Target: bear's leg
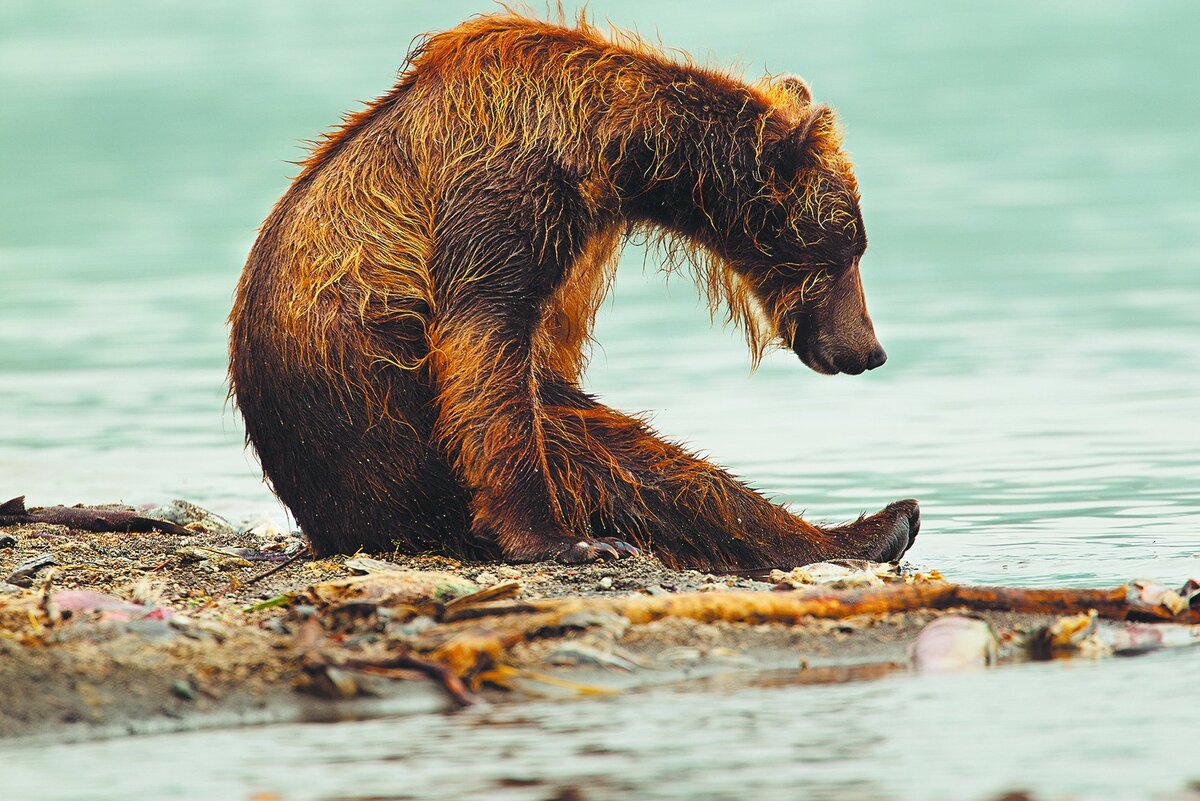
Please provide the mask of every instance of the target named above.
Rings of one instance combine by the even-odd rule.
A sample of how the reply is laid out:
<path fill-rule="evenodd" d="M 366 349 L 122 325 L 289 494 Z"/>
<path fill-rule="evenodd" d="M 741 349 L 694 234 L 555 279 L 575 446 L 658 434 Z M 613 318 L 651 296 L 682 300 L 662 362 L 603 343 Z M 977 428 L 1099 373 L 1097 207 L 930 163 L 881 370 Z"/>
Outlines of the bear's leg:
<path fill-rule="evenodd" d="M 682 448 L 659 438 L 641 421 L 601 405 L 568 381 L 542 380 L 539 388 L 549 469 L 560 485 L 570 483 L 574 491 L 562 501 L 584 503 L 595 528 L 626 537 L 652 551 L 668 565 L 714 570 L 788 567 L 835 558 L 861 558 L 876 561 L 896 561 L 910 546 L 920 527 L 917 501 L 898 501 L 874 515 L 844 526 L 818 528 L 765 499 L 726 472 Z"/>
<path fill-rule="evenodd" d="M 530 344 L 491 320 L 459 320 L 431 331 L 431 357 L 437 408 L 435 436 L 451 460 L 456 475 L 470 493 L 473 538 L 494 538 L 506 558 L 521 561 L 548 559 L 576 562 L 638 554 L 636 548 L 614 537 L 588 537 L 587 520 L 570 513 L 583 507 L 578 503 L 562 503 L 575 495 L 570 474 L 550 469 L 546 447 L 545 416 L 539 400 Z"/>

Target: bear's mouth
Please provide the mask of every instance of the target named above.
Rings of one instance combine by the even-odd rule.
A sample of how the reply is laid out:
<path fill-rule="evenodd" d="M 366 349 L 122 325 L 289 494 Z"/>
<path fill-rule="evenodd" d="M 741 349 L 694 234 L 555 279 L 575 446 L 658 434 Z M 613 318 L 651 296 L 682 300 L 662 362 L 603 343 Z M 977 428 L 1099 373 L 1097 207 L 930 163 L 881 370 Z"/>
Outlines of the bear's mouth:
<path fill-rule="evenodd" d="M 805 365 L 815 372 L 825 375 L 834 375 L 840 372 L 840 371 L 829 358 L 813 349 L 806 348 L 803 350 L 799 349 L 795 349 L 796 354 Z"/>
<path fill-rule="evenodd" d="M 858 375 L 883 364 L 887 356 L 877 344 L 875 350 L 865 356 L 839 347 L 824 348 L 819 344 L 793 349 L 804 364 L 815 372 L 825 375 L 834 375 L 839 374 Z"/>

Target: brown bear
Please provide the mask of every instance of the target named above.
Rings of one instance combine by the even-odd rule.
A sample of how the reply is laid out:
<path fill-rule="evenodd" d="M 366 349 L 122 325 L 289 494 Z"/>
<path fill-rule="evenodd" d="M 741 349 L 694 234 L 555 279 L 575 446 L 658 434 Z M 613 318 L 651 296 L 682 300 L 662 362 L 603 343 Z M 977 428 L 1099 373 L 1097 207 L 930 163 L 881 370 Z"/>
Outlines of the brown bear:
<path fill-rule="evenodd" d="M 610 284 L 621 243 L 632 234 L 658 234 L 676 259 L 691 265 L 710 300 L 745 330 L 755 357 L 777 342 L 818 372 L 858 374 L 885 360 L 867 313 L 858 271 L 866 240 L 855 181 L 830 108 L 814 103 L 804 82 L 788 76 L 750 85 L 720 71 L 698 68 L 625 34 L 602 35 L 585 20 L 569 27 L 504 13 L 475 18 L 416 46 L 394 88 L 324 138 L 264 223 L 243 271 L 231 317 L 231 390 L 266 475 L 318 553 L 390 548 L 479 559 L 583 561 L 651 551 L 667 564 L 713 570 L 752 570 L 843 557 L 894 561 L 908 549 L 920 526 L 917 503 L 907 499 L 845 526 L 817 528 L 767 500 L 703 458 L 656 436 L 644 422 L 606 407 L 580 388 L 593 317 Z"/>

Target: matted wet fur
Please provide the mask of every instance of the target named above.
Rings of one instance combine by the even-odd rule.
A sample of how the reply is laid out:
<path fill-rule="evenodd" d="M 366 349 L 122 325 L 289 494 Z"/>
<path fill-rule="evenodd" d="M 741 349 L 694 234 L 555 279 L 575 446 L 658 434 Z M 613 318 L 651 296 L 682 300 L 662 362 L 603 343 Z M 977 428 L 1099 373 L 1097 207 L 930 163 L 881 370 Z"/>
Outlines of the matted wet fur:
<path fill-rule="evenodd" d="M 243 273 L 231 317 L 231 388 L 266 475 L 320 554 L 364 548 L 433 551 L 469 558 L 582 560 L 648 548 L 668 564 L 715 570 L 787 566 L 837 557 L 898 559 L 919 529 L 916 501 L 898 501 L 874 516 L 837 528 L 818 528 L 776 506 L 706 460 L 656 436 L 643 421 L 603 406 L 579 387 L 595 311 L 609 288 L 621 242 L 639 231 L 661 239 L 670 264 L 691 266 L 714 307 L 744 329 L 755 360 L 773 343 L 788 346 L 818 372 L 860 372 L 884 361 L 864 303 L 857 265 L 866 243 L 854 177 L 830 108 L 815 104 L 802 81 L 784 76 L 754 85 L 666 54 L 625 32 L 604 35 L 583 19 L 570 27 L 505 13 L 478 17 L 418 44 L 395 87 L 323 139 L 263 225 Z"/>

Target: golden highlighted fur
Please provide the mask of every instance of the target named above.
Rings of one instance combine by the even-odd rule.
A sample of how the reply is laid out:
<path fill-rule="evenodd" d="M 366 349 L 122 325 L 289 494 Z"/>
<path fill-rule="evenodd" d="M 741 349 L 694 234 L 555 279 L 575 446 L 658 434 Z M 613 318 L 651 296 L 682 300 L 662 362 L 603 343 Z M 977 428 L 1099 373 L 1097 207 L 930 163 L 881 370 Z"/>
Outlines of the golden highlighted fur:
<path fill-rule="evenodd" d="M 644 423 L 603 406 L 579 389 L 595 313 L 608 290 L 621 243 L 633 235 L 655 240 L 669 268 L 689 266 L 715 312 L 743 328 L 755 361 L 772 344 L 790 347 L 818 369 L 867 370 L 875 343 L 857 280 L 857 261 L 866 245 L 855 182 L 832 111 L 814 103 L 800 80 L 780 77 L 756 84 L 670 56 L 625 32 L 604 35 L 582 18 L 571 28 L 505 13 L 478 17 L 417 45 L 394 89 L 323 137 L 267 220 L 246 265 L 231 318 L 231 384 L 264 470 L 319 552 L 375 548 L 434 549 L 463 556 L 584 558 L 620 552 L 623 542 L 655 550 L 666 562 L 707 567 L 759 567 L 827 555 L 890 555 L 915 533 L 915 504 L 845 529 L 820 530 L 768 502 L 718 468 L 653 434 Z"/>

